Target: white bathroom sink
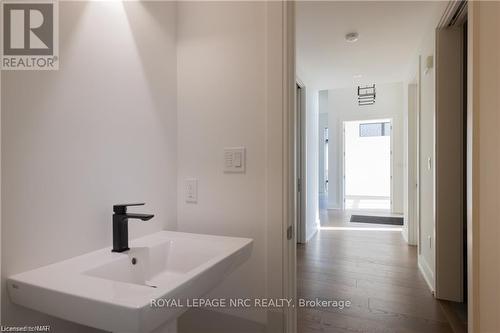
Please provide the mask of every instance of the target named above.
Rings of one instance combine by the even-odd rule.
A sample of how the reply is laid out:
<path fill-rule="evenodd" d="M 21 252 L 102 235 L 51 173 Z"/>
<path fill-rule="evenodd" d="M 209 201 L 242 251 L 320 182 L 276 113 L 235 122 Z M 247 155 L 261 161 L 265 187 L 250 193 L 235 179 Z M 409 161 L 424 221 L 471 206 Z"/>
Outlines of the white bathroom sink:
<path fill-rule="evenodd" d="M 122 253 L 111 252 L 111 248 L 107 248 L 37 269 L 11 276 L 7 281 L 10 297 L 14 303 L 74 322 L 112 332 L 150 332 L 174 320 L 188 308 L 170 306 L 156 307 L 151 304 L 167 304 L 154 301 L 160 299 L 169 299 L 183 302 L 188 299 L 201 297 L 222 281 L 225 276 L 250 257 L 252 245 L 252 239 L 215 236 L 165 231 L 157 233 L 132 241 L 130 250 Z"/>

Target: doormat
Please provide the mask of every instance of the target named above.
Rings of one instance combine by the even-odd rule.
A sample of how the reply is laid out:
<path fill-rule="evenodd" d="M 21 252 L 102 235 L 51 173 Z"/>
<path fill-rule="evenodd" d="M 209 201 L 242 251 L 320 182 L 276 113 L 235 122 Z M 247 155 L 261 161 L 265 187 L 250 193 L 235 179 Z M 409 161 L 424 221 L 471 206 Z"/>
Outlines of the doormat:
<path fill-rule="evenodd" d="M 396 217 L 378 216 L 356 215 L 351 215 L 350 222 L 366 223 L 379 224 L 398 225 L 402 226 L 403 224 L 403 217 Z"/>

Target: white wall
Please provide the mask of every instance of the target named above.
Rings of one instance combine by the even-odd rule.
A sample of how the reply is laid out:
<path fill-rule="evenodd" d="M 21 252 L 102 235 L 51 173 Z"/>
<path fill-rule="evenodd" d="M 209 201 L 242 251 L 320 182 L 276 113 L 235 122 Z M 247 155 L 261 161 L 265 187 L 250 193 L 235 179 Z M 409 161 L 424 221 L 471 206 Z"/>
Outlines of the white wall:
<path fill-rule="evenodd" d="M 419 89 L 419 187 L 420 191 L 419 202 L 419 217 L 420 221 L 419 232 L 419 253 L 418 264 L 431 289 L 434 290 L 435 286 L 434 276 L 435 268 L 435 253 L 434 246 L 435 224 L 435 172 L 434 168 L 435 152 L 435 72 L 433 68 L 425 73 L 425 59 L 429 56 L 434 56 L 435 34 L 434 29 L 430 29 L 418 52 L 422 62 L 420 69 L 418 85 Z"/>
<path fill-rule="evenodd" d="M 176 124 L 176 62 L 175 39 L 175 4 L 166 2 L 60 2 L 60 71 L 10 71 L 2 73 L 2 184 L 2 286 L 7 276 L 112 245 L 112 207 L 114 203 L 144 201 L 148 204 L 141 211 L 155 213 L 155 218 L 149 222 L 129 222 L 130 238 L 136 237 L 166 228 L 176 229 Z M 5 324 L 50 324 L 54 332 L 85 332 L 91 329 L 56 319 L 12 304 L 4 290 L 2 296 L 2 318 Z"/>
<path fill-rule="evenodd" d="M 357 87 L 329 90 L 328 97 L 329 149 L 329 195 L 328 206 L 333 209 L 342 207 L 341 201 L 342 193 L 342 185 L 341 181 L 342 175 L 342 121 L 365 120 L 372 119 L 391 118 L 393 122 L 393 212 L 398 213 L 403 213 L 403 107 L 403 84 L 401 83 L 379 84 L 376 86 L 377 98 L 375 104 L 370 106 L 359 106 L 357 103 Z"/>
<path fill-rule="evenodd" d="M 318 188 L 320 194 L 326 193 L 326 188 L 325 183 L 326 179 L 325 174 L 325 140 L 324 129 L 328 127 L 328 114 L 327 110 L 328 106 L 328 90 L 320 90 L 319 93 L 319 110 L 318 137 L 318 157 L 319 155 L 318 164 Z"/>
<path fill-rule="evenodd" d="M 410 135 L 418 136 L 418 151 L 416 145 L 407 148 L 405 162 L 414 164 L 418 156 L 418 179 L 416 165 L 407 165 L 406 174 L 407 188 L 410 192 L 414 182 L 419 181 L 419 207 L 418 211 L 411 212 L 417 208 L 408 201 L 405 224 L 403 235 L 412 244 L 417 242 L 418 250 L 418 265 L 430 288 L 434 291 L 435 256 L 434 252 L 435 212 L 435 184 L 434 180 L 435 176 L 434 167 L 435 126 L 434 122 L 435 112 L 435 79 L 434 68 L 425 71 L 425 64 L 427 57 L 432 56 L 434 60 L 435 30 L 448 2 L 440 2 L 429 21 L 428 25 L 424 27 L 426 31 L 413 59 L 413 64 L 409 67 L 408 79 L 405 83 L 405 119 L 407 131 L 404 141 L 411 145 Z M 415 96 L 410 96 L 408 89 L 416 89 L 416 98 L 417 110 L 412 110 L 407 103 Z M 413 234 L 418 233 L 418 240 L 409 236 L 407 227 L 413 228 Z M 415 223 L 408 225 L 410 217 L 416 218 L 417 214 L 421 224 Z M 411 196 L 405 189 L 407 200 L 418 199 Z M 409 88 L 409 84 L 416 84 L 417 88 Z M 430 168 L 428 168 L 428 161 L 430 157 Z"/>
<path fill-rule="evenodd" d="M 320 93 L 313 80 L 310 79 L 305 72 L 298 68 L 296 74 L 305 86 L 306 95 L 305 112 L 306 142 L 306 151 L 304 157 L 306 161 L 306 181 L 305 185 L 306 199 L 306 219 L 305 242 L 309 241 L 315 234 L 319 226 L 319 189 L 318 185 L 319 171 L 319 148 L 317 143 L 319 139 L 318 127 L 319 119 L 319 113 Z"/>
<path fill-rule="evenodd" d="M 254 238 L 252 257 L 222 284 L 210 294 L 216 297 L 263 297 L 266 293 L 266 87 L 266 30 L 266 4 L 245 2 L 206 3 L 183 2 L 178 4 L 178 170 L 178 229 L 182 231 Z M 223 148 L 243 145 L 246 149 L 246 174 L 223 174 Z M 184 200 L 184 180 L 188 177 L 198 178 L 198 204 L 187 204 Z M 265 311 L 256 309 L 224 309 L 232 314 L 265 323 Z"/>
<path fill-rule="evenodd" d="M 418 239 L 418 221 L 417 206 L 418 189 L 417 185 L 418 181 L 417 176 L 417 143 L 418 95 L 417 81 L 416 76 L 416 72 L 411 75 L 411 80 L 404 83 L 404 90 L 405 94 L 404 99 L 404 148 L 404 223 L 402 233 L 405 240 L 411 245 L 417 245 Z"/>
<path fill-rule="evenodd" d="M 306 89 L 306 160 L 306 175 L 307 179 L 306 188 L 306 241 L 309 241 L 314 235 L 318 229 L 319 225 L 319 204 L 318 175 L 318 139 L 319 107 L 319 100 L 318 91 L 313 85 Z"/>
<path fill-rule="evenodd" d="M 255 241 L 251 259 L 211 293 L 217 297 L 283 297 L 282 275 L 285 268 L 282 238 L 286 204 L 283 194 L 285 161 L 283 157 L 286 145 L 283 106 L 283 4 L 278 2 L 260 3 L 188 3 L 156 2 L 66 2 L 60 4 L 60 70 L 56 72 L 2 72 L 2 178 L 10 181 L 2 183 L 4 229 L 2 235 L 2 277 L 111 245 L 111 205 L 117 202 L 146 201 L 149 205 L 141 210 L 156 213 L 152 223 L 129 224 L 131 238 L 166 228 L 203 233 L 249 237 Z M 14 306 L 2 292 L 3 312 L 11 323 L 49 323 L 55 331 L 92 331 L 90 329 Z M 247 148 L 247 172 L 243 174 L 226 174 L 222 173 L 224 147 L 242 145 Z M 227 312 L 280 329 L 283 324 L 283 310 L 227 310 Z M 199 202 L 188 206 L 184 201 L 184 180 L 187 176 L 199 178 Z M 317 202 L 308 206 L 309 216 L 317 207 Z"/>

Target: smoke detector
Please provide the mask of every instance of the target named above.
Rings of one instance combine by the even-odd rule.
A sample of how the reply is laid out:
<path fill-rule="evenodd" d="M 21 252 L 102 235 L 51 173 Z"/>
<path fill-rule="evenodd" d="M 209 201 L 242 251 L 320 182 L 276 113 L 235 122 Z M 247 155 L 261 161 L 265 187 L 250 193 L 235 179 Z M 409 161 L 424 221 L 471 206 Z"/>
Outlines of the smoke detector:
<path fill-rule="evenodd" d="M 347 33 L 345 36 L 346 41 L 353 43 L 357 41 L 359 37 L 359 34 L 356 32 L 350 32 L 352 33 Z"/>

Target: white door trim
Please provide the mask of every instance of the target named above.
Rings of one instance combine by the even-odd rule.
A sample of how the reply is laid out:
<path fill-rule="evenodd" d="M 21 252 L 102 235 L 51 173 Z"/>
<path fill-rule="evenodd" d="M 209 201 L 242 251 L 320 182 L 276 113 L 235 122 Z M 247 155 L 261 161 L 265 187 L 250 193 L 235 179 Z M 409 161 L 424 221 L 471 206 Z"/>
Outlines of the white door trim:
<path fill-rule="evenodd" d="M 300 96 L 296 96 L 295 101 L 301 104 L 296 106 L 294 117 L 296 124 L 296 134 L 295 139 L 297 154 L 295 162 L 297 167 L 295 181 L 297 187 L 296 191 L 297 195 L 297 212 L 298 212 L 296 228 L 297 232 L 297 243 L 306 243 L 306 221 L 307 183 L 306 142 L 306 98 L 307 91 L 303 82 L 298 78 L 296 78 L 296 85 L 297 87 L 295 91 L 300 93 Z"/>
<path fill-rule="evenodd" d="M 418 123 L 419 114 L 418 95 L 419 95 L 417 82 L 408 83 L 407 89 L 408 93 L 407 136 L 407 158 L 406 162 L 407 170 L 407 218 L 406 222 L 407 234 L 407 243 L 411 245 L 417 245 L 418 241 L 418 168 L 419 164 L 418 141 L 419 126 Z"/>
<path fill-rule="evenodd" d="M 295 95 L 296 89 L 295 56 L 295 2 L 291 1 L 282 1 L 282 6 L 283 28 L 283 54 L 283 82 L 282 86 L 283 108 L 283 138 L 284 142 L 283 151 L 283 221 L 283 252 L 284 256 L 283 261 L 283 294 L 284 298 L 296 300 L 297 289 L 296 280 L 296 232 L 291 232 L 291 237 L 287 237 L 287 229 L 296 225 L 296 205 L 295 196 L 296 190 L 294 153 L 295 127 L 294 116 L 296 99 Z M 284 333 L 293 333 L 297 332 L 297 320 L 296 307 L 286 307 L 284 310 Z"/>

